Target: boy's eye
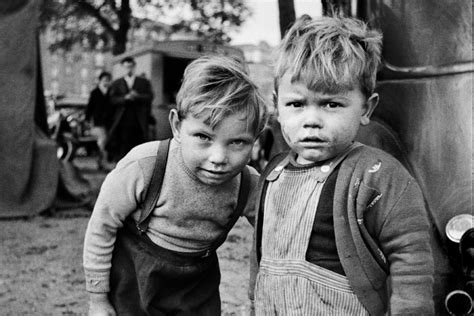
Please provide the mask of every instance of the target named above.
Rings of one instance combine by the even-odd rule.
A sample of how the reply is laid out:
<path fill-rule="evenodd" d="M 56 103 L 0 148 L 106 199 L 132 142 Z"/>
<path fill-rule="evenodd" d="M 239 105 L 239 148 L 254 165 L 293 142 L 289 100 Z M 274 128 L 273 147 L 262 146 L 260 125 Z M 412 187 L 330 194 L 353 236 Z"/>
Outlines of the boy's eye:
<path fill-rule="evenodd" d="M 302 107 L 303 105 L 303 103 L 299 101 L 290 101 L 292 102 L 288 102 L 284 105 L 286 106 L 296 108 Z"/>
<path fill-rule="evenodd" d="M 335 102 L 328 102 L 324 104 L 323 107 L 328 108 L 332 108 L 330 109 L 341 107 L 343 106 L 339 103 Z"/>
<path fill-rule="evenodd" d="M 237 145 L 242 145 L 243 143 L 243 141 L 241 140 L 236 140 L 232 141 L 232 144 Z"/>
<path fill-rule="evenodd" d="M 233 140 L 231 144 L 237 146 L 242 146 L 248 143 L 244 140 Z"/>
<path fill-rule="evenodd" d="M 235 149 L 236 150 L 241 150 L 252 143 L 251 141 L 243 139 L 235 139 L 237 140 L 232 140 L 230 143 L 231 148 Z"/>
<path fill-rule="evenodd" d="M 197 134 L 193 135 L 201 141 L 210 141 L 211 139 L 210 137 L 204 134 L 198 133 Z"/>

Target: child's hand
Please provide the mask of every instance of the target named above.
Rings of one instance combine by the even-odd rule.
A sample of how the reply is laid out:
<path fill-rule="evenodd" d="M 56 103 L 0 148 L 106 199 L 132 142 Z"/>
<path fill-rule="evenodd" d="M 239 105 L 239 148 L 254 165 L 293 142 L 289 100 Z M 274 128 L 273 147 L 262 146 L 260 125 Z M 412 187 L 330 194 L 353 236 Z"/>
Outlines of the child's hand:
<path fill-rule="evenodd" d="M 113 307 L 110 303 L 107 296 L 107 293 L 90 293 L 89 306 L 88 316 L 116 316 L 116 313 Z"/>

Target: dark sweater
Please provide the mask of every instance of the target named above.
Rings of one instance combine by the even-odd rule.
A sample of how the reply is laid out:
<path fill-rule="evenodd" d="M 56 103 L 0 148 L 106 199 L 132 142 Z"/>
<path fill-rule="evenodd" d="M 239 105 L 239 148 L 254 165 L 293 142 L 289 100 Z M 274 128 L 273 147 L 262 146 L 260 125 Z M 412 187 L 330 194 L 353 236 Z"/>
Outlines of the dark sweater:
<path fill-rule="evenodd" d="M 110 126 L 111 122 L 112 113 L 108 94 L 103 94 L 101 90 L 97 87 L 91 92 L 86 110 L 86 120 L 92 120 L 95 126 L 100 126 L 108 128 Z"/>
<path fill-rule="evenodd" d="M 339 167 L 337 167 L 327 179 L 323 188 L 318 205 L 316 214 L 306 256 L 307 261 L 342 275 L 346 275 L 344 271 L 337 252 L 335 237 L 333 215 L 333 203 L 335 186 Z"/>

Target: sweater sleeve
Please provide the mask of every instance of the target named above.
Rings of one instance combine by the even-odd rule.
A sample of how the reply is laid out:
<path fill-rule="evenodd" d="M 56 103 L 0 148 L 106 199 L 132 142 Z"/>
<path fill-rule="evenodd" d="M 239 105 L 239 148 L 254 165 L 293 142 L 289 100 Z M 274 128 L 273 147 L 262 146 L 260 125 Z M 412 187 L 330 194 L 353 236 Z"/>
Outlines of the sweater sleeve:
<path fill-rule="evenodd" d="M 402 192 L 392 209 L 388 212 L 379 235 L 379 241 L 389 263 L 390 271 L 388 280 L 389 294 L 389 315 L 405 315 L 410 314 L 430 315 L 434 314 L 433 291 L 433 284 L 434 264 L 430 245 L 429 222 L 421 191 L 415 181 L 411 180 L 407 184 L 405 188 L 401 188 Z"/>
<path fill-rule="evenodd" d="M 146 104 L 146 103 L 150 103 L 153 99 L 153 94 L 150 82 L 146 79 L 142 78 L 137 78 L 134 80 L 140 80 L 141 84 L 141 88 L 138 92 L 137 100 Z"/>
<path fill-rule="evenodd" d="M 250 176 L 250 187 L 248 199 L 246 206 L 243 212 L 243 216 L 245 216 L 250 224 L 254 227 L 255 217 L 255 208 L 256 196 L 257 190 L 256 190 L 259 177 L 259 173 L 252 167 L 249 166 Z"/>
<path fill-rule="evenodd" d="M 121 87 L 123 78 L 122 78 L 115 80 L 111 85 L 109 90 L 110 104 L 115 107 L 120 106 L 124 106 L 126 103 L 125 96 L 127 92 L 122 90 Z"/>
<path fill-rule="evenodd" d="M 137 161 L 129 161 L 126 156 L 106 178 L 103 183 L 96 203 L 87 227 L 84 243 L 83 262 L 85 273 L 87 291 L 101 293 L 109 291 L 109 277 L 111 265 L 112 254 L 116 238 L 117 230 L 122 227 L 126 217 L 136 210 L 143 190 L 145 181 L 142 169 Z"/>

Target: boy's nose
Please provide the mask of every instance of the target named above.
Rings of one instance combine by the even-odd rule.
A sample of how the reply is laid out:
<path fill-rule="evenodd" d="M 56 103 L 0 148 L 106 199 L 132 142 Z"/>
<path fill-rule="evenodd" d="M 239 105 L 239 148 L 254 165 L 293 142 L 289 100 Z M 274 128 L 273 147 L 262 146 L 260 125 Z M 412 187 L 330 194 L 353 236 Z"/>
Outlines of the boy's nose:
<path fill-rule="evenodd" d="M 221 165 L 226 163 L 227 161 L 227 153 L 226 149 L 221 146 L 213 146 L 210 148 L 209 157 L 209 161 L 216 165 Z"/>
<path fill-rule="evenodd" d="M 323 123 L 323 118 L 322 111 L 316 106 L 309 106 L 311 107 L 307 107 L 303 114 L 303 127 L 312 128 L 322 128 L 324 124 Z"/>

